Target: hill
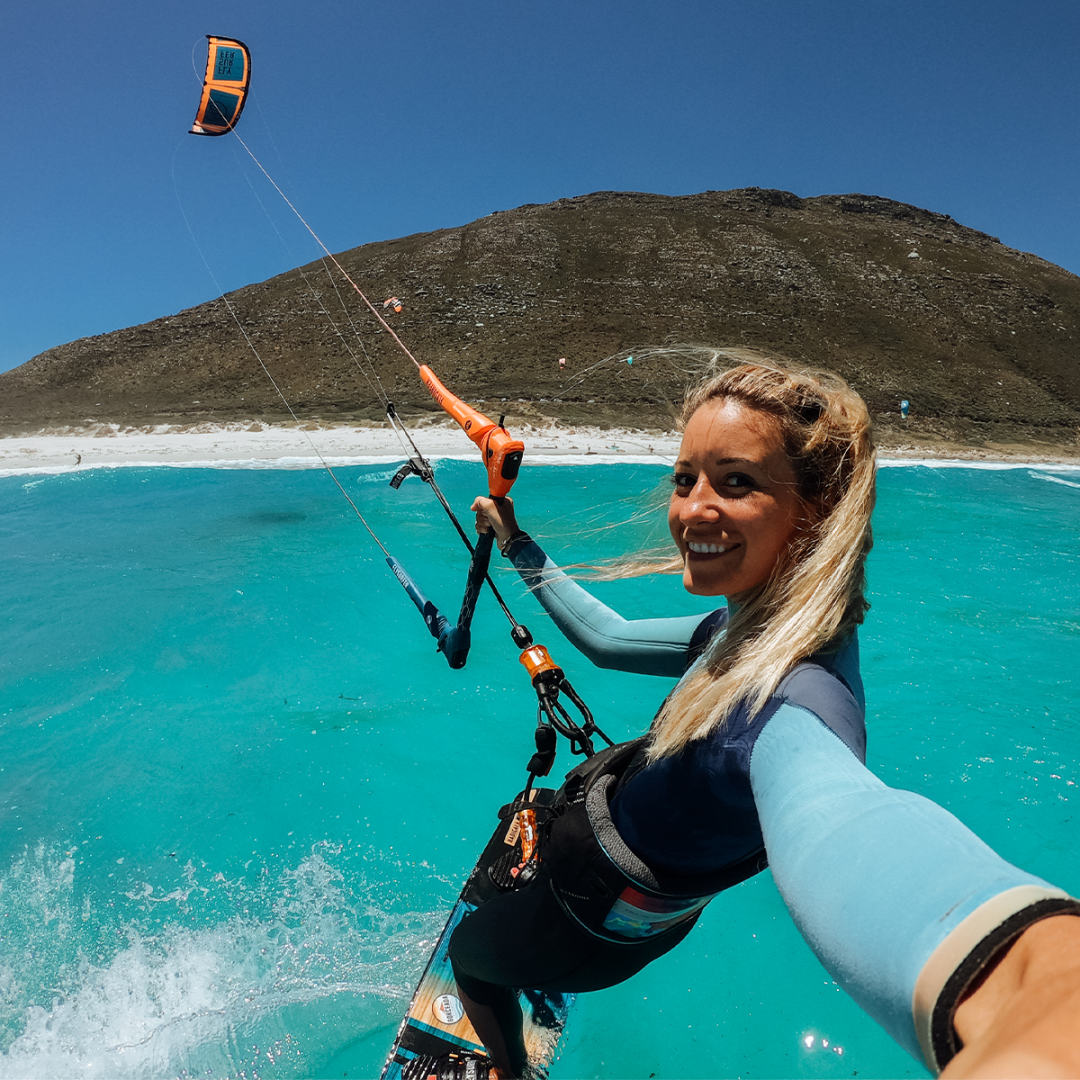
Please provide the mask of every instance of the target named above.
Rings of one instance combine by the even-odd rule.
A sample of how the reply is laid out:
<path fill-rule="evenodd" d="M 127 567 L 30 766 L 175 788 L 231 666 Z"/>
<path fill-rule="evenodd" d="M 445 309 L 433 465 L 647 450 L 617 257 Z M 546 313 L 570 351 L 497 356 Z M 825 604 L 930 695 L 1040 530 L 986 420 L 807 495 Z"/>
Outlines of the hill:
<path fill-rule="evenodd" d="M 648 348 L 667 342 L 708 342 L 736 356 L 766 354 L 838 370 L 864 395 L 883 433 L 910 439 L 950 440 L 970 445 L 1041 444 L 1080 453 L 1080 277 L 937 213 L 871 195 L 828 195 L 803 200 L 787 192 L 753 188 L 682 196 L 603 192 L 497 213 L 463 226 L 365 245 L 340 255 L 340 262 L 375 302 L 396 294 L 405 305 L 392 324 L 416 356 L 465 397 L 503 404 L 509 414 L 649 426 L 664 426 L 697 360 L 690 354 L 662 361 Z M 0 430 L 8 434 L 99 420 L 128 425 L 246 419 L 279 420 L 285 412 L 221 299 L 146 324 L 61 345 L 0 376 Z M 375 392 L 342 343 L 338 289 L 318 262 L 231 293 L 228 302 L 300 416 L 374 421 L 383 415 Z M 367 356 L 387 393 L 406 410 L 431 409 L 408 360 L 349 299 Z M 901 426 L 897 412 L 902 397 L 912 401 L 911 418 Z"/>

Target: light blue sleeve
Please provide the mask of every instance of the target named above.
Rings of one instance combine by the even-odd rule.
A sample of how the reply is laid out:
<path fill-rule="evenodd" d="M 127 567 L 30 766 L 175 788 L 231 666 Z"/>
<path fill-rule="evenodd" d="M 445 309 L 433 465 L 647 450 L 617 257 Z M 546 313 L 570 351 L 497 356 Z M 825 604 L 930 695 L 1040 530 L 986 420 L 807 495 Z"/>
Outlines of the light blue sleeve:
<path fill-rule="evenodd" d="M 773 877 L 802 935 L 836 981 L 908 1051 L 939 1071 L 957 1049 L 951 1018 L 963 990 L 997 951 L 1040 917 L 1076 911 L 1077 905 L 1064 892 L 1006 862 L 946 810 L 914 793 L 890 788 L 874 777 L 813 713 L 786 703 L 766 725 L 752 752 L 750 776 Z"/>
<path fill-rule="evenodd" d="M 707 615 L 651 619 L 627 620 L 596 599 L 559 569 L 533 540 L 511 546 L 511 559 L 526 583 L 567 639 L 598 667 L 673 678 L 681 678 L 686 668 L 694 635 Z"/>

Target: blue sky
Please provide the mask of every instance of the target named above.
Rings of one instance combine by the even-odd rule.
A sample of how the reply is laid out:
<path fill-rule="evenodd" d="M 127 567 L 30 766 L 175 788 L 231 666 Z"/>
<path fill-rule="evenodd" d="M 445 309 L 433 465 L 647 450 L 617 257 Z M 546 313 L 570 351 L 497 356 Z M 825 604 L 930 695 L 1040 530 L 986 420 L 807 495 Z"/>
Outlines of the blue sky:
<path fill-rule="evenodd" d="M 859 191 L 926 206 L 1080 273 L 1080 4 L 1073 0 L 896 0 L 892 3 L 839 0 L 557 0 L 528 4 L 507 0 L 406 0 L 378 5 L 351 0 L 36 0 L 5 5 L 5 150 L 0 179 L 0 371 L 17 365 L 52 345 L 165 316 L 318 255 L 233 139 L 188 136 L 201 82 L 206 32 L 240 37 L 253 52 L 253 94 L 239 132 L 331 249 L 463 223 L 497 210 L 600 190 L 636 190 L 673 194 L 758 185 L 810 195 Z"/>

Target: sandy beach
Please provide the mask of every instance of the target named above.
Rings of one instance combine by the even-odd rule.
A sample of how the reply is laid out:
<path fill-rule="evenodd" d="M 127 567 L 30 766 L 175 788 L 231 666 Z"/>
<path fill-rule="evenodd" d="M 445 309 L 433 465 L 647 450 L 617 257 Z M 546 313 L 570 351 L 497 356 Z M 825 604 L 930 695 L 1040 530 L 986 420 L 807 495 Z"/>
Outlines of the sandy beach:
<path fill-rule="evenodd" d="M 406 459 L 406 451 L 388 426 L 353 426 L 310 423 L 279 425 L 237 422 L 224 424 L 162 425 L 141 428 L 107 424 L 65 429 L 45 429 L 31 436 L 0 437 L 0 476 L 55 474 L 87 469 L 145 466 L 235 468 L 306 468 L 367 463 L 384 459 Z M 553 464 L 647 461 L 673 462 L 680 440 L 678 432 L 524 425 L 512 429 L 526 443 L 526 463 Z M 886 445 L 879 452 L 882 464 L 919 461 L 939 466 L 958 465 L 997 467 L 1029 464 L 1080 469 L 1076 457 L 1041 452 L 1029 447 L 973 448 L 952 444 Z M 425 457 L 473 459 L 475 450 L 460 428 L 446 421 L 411 427 L 410 432 Z"/>
<path fill-rule="evenodd" d="M 382 459 L 406 459 L 407 451 L 389 426 L 359 426 L 306 424 L 266 425 L 255 423 L 169 425 L 141 428 L 102 424 L 91 427 L 43 431 L 32 436 L 0 437 L 0 476 L 64 473 L 79 469 L 149 466 L 239 468 L 318 468 L 322 460 L 331 465 L 361 464 Z M 512 429 L 526 443 L 526 460 L 625 460 L 657 458 L 669 462 L 680 444 L 678 433 L 522 426 Z M 477 452 L 460 428 L 449 423 L 429 423 L 408 429 L 424 456 L 472 459 Z"/>

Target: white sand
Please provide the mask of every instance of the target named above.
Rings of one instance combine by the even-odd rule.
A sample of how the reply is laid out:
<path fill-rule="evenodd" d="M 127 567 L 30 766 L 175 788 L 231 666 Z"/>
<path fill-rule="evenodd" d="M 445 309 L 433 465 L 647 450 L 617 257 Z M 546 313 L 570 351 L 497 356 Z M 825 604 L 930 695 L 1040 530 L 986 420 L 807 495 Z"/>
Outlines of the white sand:
<path fill-rule="evenodd" d="M 80 469 L 148 466 L 234 468 L 318 468 L 321 458 L 333 466 L 406 459 L 406 452 L 389 426 L 304 425 L 302 429 L 294 424 L 270 426 L 254 423 L 167 425 L 140 428 L 101 424 L 78 428 L 44 430 L 32 436 L 0 437 L 0 476 L 66 473 Z M 648 461 L 672 464 L 681 441 L 677 432 L 525 425 L 511 430 L 526 443 L 526 464 L 587 464 Z M 940 448 L 925 446 L 883 447 L 879 455 L 880 465 L 923 464 L 939 467 L 1002 468 L 1036 466 L 1072 472 L 1080 469 L 1077 459 L 1021 450 L 1005 453 L 947 445 Z M 449 420 L 409 428 L 420 451 L 427 457 L 476 460 L 476 450 L 462 431 Z"/>
<path fill-rule="evenodd" d="M 189 426 L 171 425 L 137 428 L 100 424 L 85 428 L 46 430 L 32 436 L 0 437 L 0 476 L 61 473 L 80 469 L 146 466 L 241 468 L 319 468 L 321 456 L 330 465 L 362 464 L 383 459 L 405 460 L 407 454 L 389 426 L 320 426 L 315 424 L 270 426 L 240 423 L 219 425 L 207 423 Z M 512 432 L 526 443 L 526 462 L 548 462 L 657 460 L 670 464 L 679 444 L 679 434 L 579 428 L 539 428 L 527 425 Z M 477 452 L 460 428 L 449 422 L 410 427 L 410 432 L 423 456 L 474 459 Z"/>

